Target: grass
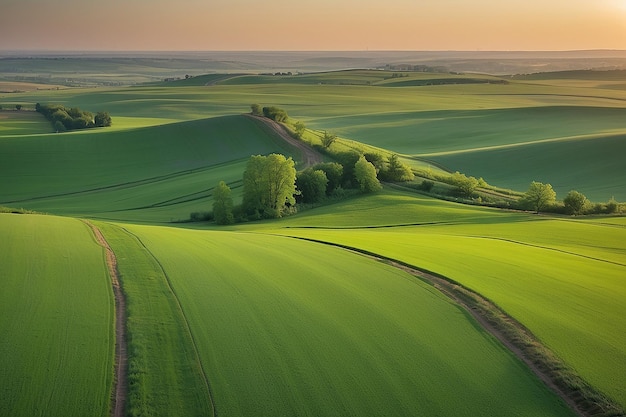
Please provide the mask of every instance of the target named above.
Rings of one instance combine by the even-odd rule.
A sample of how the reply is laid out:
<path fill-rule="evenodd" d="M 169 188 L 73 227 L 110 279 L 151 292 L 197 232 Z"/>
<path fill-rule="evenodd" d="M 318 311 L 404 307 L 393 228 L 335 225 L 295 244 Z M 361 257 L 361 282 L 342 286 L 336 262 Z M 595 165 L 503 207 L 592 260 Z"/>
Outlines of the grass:
<path fill-rule="evenodd" d="M 626 386 L 617 382 L 626 371 L 626 339 L 620 330 L 625 325 L 621 311 L 626 292 L 622 278 L 626 272 L 626 252 L 623 245 L 625 229 L 611 225 L 563 220 L 543 220 L 534 216 L 501 213 L 496 210 L 468 207 L 456 214 L 451 203 L 438 202 L 429 208 L 416 199 L 414 213 L 420 213 L 425 225 L 370 228 L 362 226 L 398 224 L 401 213 L 410 213 L 409 202 L 396 195 L 391 195 L 387 204 L 380 203 L 378 207 L 394 207 L 387 210 L 367 209 L 368 200 L 332 207 L 339 215 L 334 219 L 326 219 L 322 209 L 319 219 L 314 212 L 284 222 L 290 229 L 280 229 L 275 233 L 316 239 L 363 249 L 441 274 L 485 296 L 523 324 L 589 382 L 622 404 L 626 404 Z M 333 229 L 333 224 L 341 225 L 341 217 L 352 218 L 352 228 Z M 439 217 L 448 214 L 448 223 Z M 308 228 L 297 229 L 298 223 Z"/>
<path fill-rule="evenodd" d="M 137 235 L 162 265 L 181 303 L 211 382 L 218 415 L 381 415 L 391 411 L 405 415 L 478 415 L 487 408 L 498 414 L 551 415 L 569 415 L 568 411 L 514 358 L 482 331 L 461 311 L 429 286 L 393 268 L 345 251 L 303 241 L 231 232 L 206 232 L 132 225 L 127 229 Z"/>
<path fill-rule="evenodd" d="M 0 186 L 0 199 L 4 205 L 17 206 L 49 212 L 102 218 L 167 222 L 172 220 L 187 218 L 190 212 L 209 209 L 211 205 L 211 189 L 221 180 L 225 180 L 234 188 L 239 186 L 245 163 L 250 155 L 277 152 L 298 157 L 298 151 L 290 147 L 254 120 L 240 116 L 230 116 L 121 131 L 84 132 L 3 139 L 0 143 L 0 171 L 5 181 Z"/>
<path fill-rule="evenodd" d="M 53 131 L 52 126 L 43 116 L 38 113 L 30 111 L 0 110 L 0 137 L 5 136 L 38 134 L 45 133 L 49 133 Z"/>
<path fill-rule="evenodd" d="M 162 415 L 209 416 L 213 414 L 210 396 L 204 374 L 198 359 L 195 347 L 179 304 L 159 263 L 134 235 L 121 227 L 98 222 L 97 226 L 102 230 L 110 246 L 116 254 L 121 281 L 127 304 L 127 322 L 129 358 L 127 416 Z"/>
<path fill-rule="evenodd" d="M 114 331 L 113 299 L 110 280 L 107 275 L 102 249 L 97 245 L 88 227 L 78 220 L 51 216 L 0 214 L 0 275 L 3 279 L 0 294 L 0 380 L 0 415 L 27 416 L 74 415 L 108 416 L 113 371 Z"/>

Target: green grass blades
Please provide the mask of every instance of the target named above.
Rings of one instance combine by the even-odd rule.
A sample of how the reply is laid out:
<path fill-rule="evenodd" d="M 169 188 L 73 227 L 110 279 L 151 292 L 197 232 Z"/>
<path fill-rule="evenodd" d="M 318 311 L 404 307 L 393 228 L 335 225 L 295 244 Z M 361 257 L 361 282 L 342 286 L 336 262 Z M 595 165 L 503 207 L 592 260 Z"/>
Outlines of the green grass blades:
<path fill-rule="evenodd" d="M 382 415 L 483 415 L 487 409 L 493 415 L 570 415 L 569 411 L 513 357 L 447 299 L 429 286 L 403 272 L 352 253 L 318 244 L 285 238 L 233 232 L 203 232 L 160 227 L 131 225 L 127 228 L 142 240 L 164 268 L 180 301 L 193 333 L 214 394 L 216 409 L 220 416 L 295 415 L 305 416 Z"/>
<path fill-rule="evenodd" d="M 110 280 L 107 274 L 103 250 L 96 242 L 89 228 L 79 220 L 49 216 L 0 214 L 0 279 L 2 286 L 0 293 L 0 409 L 0 416 L 108 416 L 113 372 L 114 338 L 114 306 Z"/>
<path fill-rule="evenodd" d="M 168 416 L 172 415 L 189 416 L 212 416 L 213 412 L 209 390 L 185 319 L 177 300 L 159 263 L 134 235 L 120 227 L 100 222 L 96 222 L 116 255 L 122 286 L 127 301 L 128 361 L 128 392 L 127 411 L 129 416 Z"/>

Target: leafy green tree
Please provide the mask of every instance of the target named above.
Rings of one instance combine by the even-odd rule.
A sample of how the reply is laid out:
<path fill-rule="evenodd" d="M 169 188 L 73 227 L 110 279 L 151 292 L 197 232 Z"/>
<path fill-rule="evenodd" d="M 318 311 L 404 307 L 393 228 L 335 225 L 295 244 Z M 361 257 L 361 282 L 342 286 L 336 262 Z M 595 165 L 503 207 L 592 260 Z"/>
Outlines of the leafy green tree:
<path fill-rule="evenodd" d="M 257 116 L 263 116 L 263 112 L 262 108 L 260 104 L 252 104 L 251 107 L 251 111 L 252 115 Z"/>
<path fill-rule="evenodd" d="M 277 122 L 286 122 L 288 118 L 286 111 L 277 107 L 263 107 L 262 111 L 264 116 Z"/>
<path fill-rule="evenodd" d="M 355 174 L 354 176 L 355 165 L 361 156 L 358 152 L 352 151 L 347 151 L 345 152 L 340 152 L 333 155 L 338 162 L 342 165 L 343 169 L 343 175 L 341 180 L 341 184 L 347 188 L 359 185 L 354 181 L 356 181 Z"/>
<path fill-rule="evenodd" d="M 406 165 L 401 162 L 397 154 L 392 154 L 389 158 L 386 169 L 384 173 L 385 180 L 394 181 L 398 181 L 403 182 L 408 181 L 412 181 L 415 177 L 411 169 Z"/>
<path fill-rule="evenodd" d="M 243 198 L 244 208 L 250 213 L 269 218 L 274 217 L 281 217 L 284 213 L 286 206 L 295 204 L 296 186 L 295 188 L 296 173 L 294 161 L 291 157 L 287 158 L 283 155 L 277 154 L 271 154 L 267 156 L 256 155 L 249 158 L 243 178 L 244 194 Z"/>
<path fill-rule="evenodd" d="M 457 188 L 464 196 L 470 197 L 474 192 L 478 188 L 479 182 L 475 177 L 467 177 L 466 175 L 462 174 L 457 171 L 451 176 L 450 181 L 451 184 L 457 187 Z"/>
<path fill-rule="evenodd" d="M 112 125 L 112 121 L 111 117 L 108 112 L 97 112 L 94 118 L 94 123 L 96 127 L 108 127 Z"/>
<path fill-rule="evenodd" d="M 295 132 L 298 138 L 302 138 L 303 135 L 306 129 L 306 127 L 304 123 L 300 121 L 297 121 L 294 125 Z"/>
<path fill-rule="evenodd" d="M 581 214 L 589 203 L 587 199 L 582 193 L 572 190 L 566 196 L 563 201 L 566 213 L 576 215 Z"/>
<path fill-rule="evenodd" d="M 355 177 L 357 181 L 362 192 L 368 193 L 380 190 L 382 187 L 377 177 L 376 173 L 376 169 L 373 164 L 367 161 L 364 156 L 361 156 L 355 165 L 354 172 Z"/>
<path fill-rule="evenodd" d="M 16 104 L 15 107 L 15 109 L 19 111 L 20 110 L 22 109 L 22 105 L 20 104 Z"/>
<path fill-rule="evenodd" d="M 224 181 L 220 181 L 218 185 L 214 188 L 213 195 L 213 216 L 216 223 L 223 225 L 234 223 L 233 208 L 233 201 L 230 188 Z"/>
<path fill-rule="evenodd" d="M 311 168 L 314 170 L 320 170 L 324 172 L 326 176 L 328 181 L 326 190 L 326 194 L 330 195 L 336 190 L 341 187 L 342 183 L 343 171 L 343 167 L 341 164 L 334 162 L 318 163 Z"/>
<path fill-rule="evenodd" d="M 63 123 L 59 120 L 56 120 L 54 123 L 54 129 L 57 133 L 61 132 L 65 132 L 67 130 Z"/>
<path fill-rule="evenodd" d="M 522 198 L 523 202 L 527 203 L 530 207 L 538 213 L 545 208 L 555 203 L 556 199 L 556 193 L 550 184 L 544 184 L 540 182 L 532 181 L 529 188 Z"/>
<path fill-rule="evenodd" d="M 325 131 L 323 137 L 321 138 L 322 146 L 327 149 L 336 141 L 337 137 L 337 135 Z"/>
<path fill-rule="evenodd" d="M 385 160 L 382 154 L 378 153 L 365 153 L 364 156 L 367 161 L 373 164 L 376 169 L 377 174 L 378 174 L 385 171 Z"/>
<path fill-rule="evenodd" d="M 301 194 L 302 202 L 307 203 L 315 203 L 321 201 L 325 198 L 326 194 L 328 179 L 324 171 L 320 170 L 315 170 L 311 168 L 307 168 L 297 174 L 296 185 Z"/>

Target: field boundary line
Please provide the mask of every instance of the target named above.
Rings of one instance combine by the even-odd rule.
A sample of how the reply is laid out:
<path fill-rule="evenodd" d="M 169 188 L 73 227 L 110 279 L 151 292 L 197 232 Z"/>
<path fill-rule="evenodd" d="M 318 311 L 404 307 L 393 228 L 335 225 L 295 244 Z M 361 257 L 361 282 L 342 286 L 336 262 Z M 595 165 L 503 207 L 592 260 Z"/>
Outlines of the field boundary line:
<path fill-rule="evenodd" d="M 209 399 L 212 411 L 212 416 L 217 417 L 217 410 L 214 401 L 214 395 L 203 364 L 200 358 L 199 352 L 196 341 L 190 327 L 186 316 L 179 299 L 173 288 L 169 277 L 161 263 L 138 236 L 124 227 L 120 227 L 124 232 L 136 239 L 138 243 L 142 246 L 159 267 L 165 278 L 165 281 L 170 292 L 182 317 L 185 329 L 191 340 L 194 354 L 198 367 L 202 375 Z"/>
<path fill-rule="evenodd" d="M 282 235 L 282 236 L 340 248 L 399 269 L 431 285 L 468 313 L 480 326 L 496 339 L 527 367 L 577 415 L 581 417 L 604 416 L 626 416 L 626 411 L 618 404 L 594 388 L 568 366 L 536 337 L 529 329 L 502 310 L 495 303 L 457 282 L 443 275 L 369 251 L 349 246 L 310 238 Z"/>
<path fill-rule="evenodd" d="M 91 230 L 98 244 L 105 250 L 107 267 L 111 281 L 114 295 L 115 305 L 115 355 L 114 378 L 114 386 L 111 395 L 111 417 L 124 417 L 127 392 L 127 378 L 128 360 L 127 347 L 126 324 L 126 301 L 121 287 L 116 257 L 110 246 L 101 232 L 96 226 L 87 220 L 82 220 Z"/>
<path fill-rule="evenodd" d="M 599 262 L 603 262 L 623 267 L 626 267 L 626 265 L 618 262 L 600 258 L 593 257 L 591 256 L 552 247 L 539 245 L 526 242 L 518 241 L 511 239 L 494 237 L 478 235 L 466 235 L 469 237 L 478 239 L 493 240 L 506 242 L 523 246 L 552 251 L 559 253 L 591 260 Z"/>

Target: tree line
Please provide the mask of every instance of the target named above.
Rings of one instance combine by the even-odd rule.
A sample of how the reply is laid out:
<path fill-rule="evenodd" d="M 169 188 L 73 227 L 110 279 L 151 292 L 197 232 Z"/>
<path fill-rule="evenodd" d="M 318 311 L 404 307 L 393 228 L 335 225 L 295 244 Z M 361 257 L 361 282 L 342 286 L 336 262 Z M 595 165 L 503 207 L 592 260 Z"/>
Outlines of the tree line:
<path fill-rule="evenodd" d="M 112 122 L 111 116 L 106 112 L 99 112 L 95 114 L 80 109 L 76 107 L 68 108 L 58 104 L 44 104 L 36 103 L 35 110 L 45 116 L 53 125 L 55 131 L 59 132 L 98 127 L 106 127 L 111 126 Z"/>

